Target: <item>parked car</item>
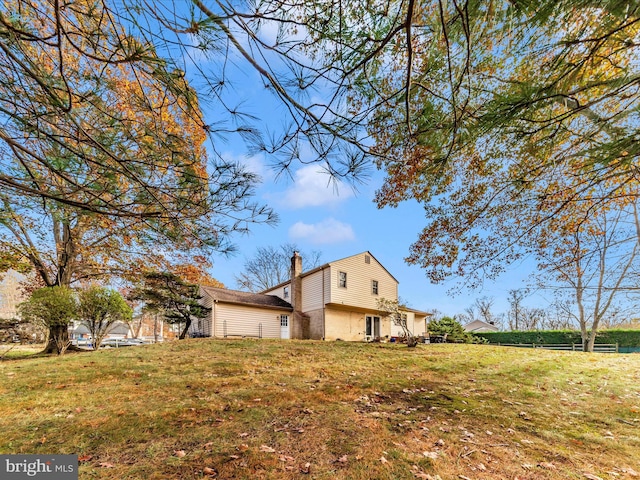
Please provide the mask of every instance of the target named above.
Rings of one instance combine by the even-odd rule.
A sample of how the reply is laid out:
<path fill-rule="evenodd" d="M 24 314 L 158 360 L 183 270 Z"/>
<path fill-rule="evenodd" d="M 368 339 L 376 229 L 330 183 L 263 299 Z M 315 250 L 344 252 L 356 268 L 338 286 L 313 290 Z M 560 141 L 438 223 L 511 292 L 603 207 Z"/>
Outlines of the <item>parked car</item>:
<path fill-rule="evenodd" d="M 136 345 L 132 343 L 128 343 L 128 339 L 109 338 L 102 341 L 100 345 L 100 348 L 115 348 L 131 346 Z"/>

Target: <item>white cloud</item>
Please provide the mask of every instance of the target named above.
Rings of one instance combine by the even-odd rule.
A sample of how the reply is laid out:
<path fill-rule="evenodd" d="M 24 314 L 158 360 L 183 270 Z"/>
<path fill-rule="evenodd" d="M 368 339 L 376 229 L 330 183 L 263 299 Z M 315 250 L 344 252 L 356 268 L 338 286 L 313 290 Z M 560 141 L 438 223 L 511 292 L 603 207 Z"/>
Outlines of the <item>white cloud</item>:
<path fill-rule="evenodd" d="M 281 202 L 286 207 L 295 209 L 299 208 L 321 206 L 334 206 L 353 196 L 355 192 L 346 185 L 339 181 L 333 182 L 328 173 L 322 170 L 321 166 L 313 164 L 303 167 L 295 172 L 293 183 L 284 193 Z"/>
<path fill-rule="evenodd" d="M 333 218 L 329 218 L 315 224 L 307 224 L 303 222 L 297 222 L 289 228 L 289 236 L 295 240 L 304 240 L 314 244 L 323 244 L 338 243 L 347 241 L 351 241 L 355 239 L 355 234 L 350 224 L 343 223 Z"/>

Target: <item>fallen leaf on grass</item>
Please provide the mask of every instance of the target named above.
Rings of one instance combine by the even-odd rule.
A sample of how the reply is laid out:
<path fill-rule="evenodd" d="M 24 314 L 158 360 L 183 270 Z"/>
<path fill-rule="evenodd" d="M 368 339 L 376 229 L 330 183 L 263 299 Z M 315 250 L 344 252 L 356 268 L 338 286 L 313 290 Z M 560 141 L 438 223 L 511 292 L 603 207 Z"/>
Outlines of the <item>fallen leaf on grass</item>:
<path fill-rule="evenodd" d="M 340 463 L 347 463 L 348 459 L 347 455 L 343 455 L 343 456 L 337 459 L 336 461 Z"/>
<path fill-rule="evenodd" d="M 237 445 L 236 449 L 241 452 L 244 452 L 248 450 L 249 448 L 250 447 L 246 444 L 242 444 L 238 446 Z"/>
<path fill-rule="evenodd" d="M 107 462 L 102 462 L 98 465 L 101 467 L 106 468 L 112 468 L 116 467 L 111 463 Z"/>
<path fill-rule="evenodd" d="M 622 468 L 621 471 L 632 477 L 636 477 L 640 476 L 640 474 L 631 468 Z"/>
<path fill-rule="evenodd" d="M 583 473 L 584 477 L 590 480 L 603 480 L 602 478 L 596 475 L 589 473 Z"/>
<path fill-rule="evenodd" d="M 417 465 L 413 465 L 411 469 L 413 471 L 414 477 L 419 479 L 426 480 L 442 480 L 440 476 L 439 475 L 435 475 L 433 476 L 422 471 Z"/>
<path fill-rule="evenodd" d="M 290 456 L 284 455 L 280 455 L 279 458 L 279 460 L 286 463 L 295 461 L 295 458 Z"/>
<path fill-rule="evenodd" d="M 179 458 L 182 458 L 186 456 L 186 452 L 183 450 L 176 450 L 178 451 L 174 451 L 174 455 Z"/>
<path fill-rule="evenodd" d="M 275 453 L 276 450 L 266 445 L 261 445 L 260 447 L 260 451 L 262 452 L 269 453 Z"/>
<path fill-rule="evenodd" d="M 380 459 L 380 461 L 384 464 L 385 464 L 389 463 L 387 459 L 383 456 Z"/>
<path fill-rule="evenodd" d="M 439 455 L 438 452 L 429 452 L 425 451 L 424 453 L 423 451 L 423 456 L 424 456 L 431 459 L 437 459 Z"/>
<path fill-rule="evenodd" d="M 209 467 L 205 467 L 203 470 L 203 474 L 214 477 L 216 477 L 218 474 L 217 470 L 214 469 Z"/>
<path fill-rule="evenodd" d="M 556 469 L 556 467 L 553 463 L 547 462 L 540 462 L 542 463 L 538 463 L 538 466 L 545 469 L 552 470 Z"/>
<path fill-rule="evenodd" d="M 83 456 L 79 456 L 78 459 L 79 462 L 86 462 L 90 461 L 93 457 L 93 455 L 81 455 Z"/>
<path fill-rule="evenodd" d="M 310 472 L 310 467 L 311 465 L 308 461 L 305 465 L 300 468 L 300 472 L 304 474 L 309 474 Z"/>
<path fill-rule="evenodd" d="M 214 442 L 208 442 L 204 444 L 203 447 L 206 450 L 210 450 L 214 444 Z"/>

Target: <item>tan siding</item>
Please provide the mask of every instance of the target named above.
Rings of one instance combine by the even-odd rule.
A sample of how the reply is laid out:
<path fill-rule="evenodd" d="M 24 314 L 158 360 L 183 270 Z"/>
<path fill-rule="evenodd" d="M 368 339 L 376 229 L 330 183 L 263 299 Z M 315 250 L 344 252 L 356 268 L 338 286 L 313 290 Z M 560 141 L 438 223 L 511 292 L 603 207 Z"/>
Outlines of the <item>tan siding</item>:
<path fill-rule="evenodd" d="M 323 308 L 323 300 L 322 296 L 323 292 L 323 287 L 322 283 L 323 275 L 323 269 L 308 276 L 302 277 L 302 311 L 307 312 Z M 324 275 L 328 275 L 327 270 Z"/>
<path fill-rule="evenodd" d="M 370 258 L 370 264 L 365 263 L 365 254 L 364 253 L 331 263 L 330 274 L 330 285 L 331 291 L 330 302 L 375 310 L 377 308 L 376 299 L 383 298 L 397 301 L 397 282 L 372 255 Z M 347 273 L 347 288 L 342 288 L 338 286 L 340 271 Z M 378 295 L 372 294 L 372 280 L 378 280 Z"/>
<path fill-rule="evenodd" d="M 262 324 L 262 338 L 280 338 L 280 314 L 291 315 L 288 311 L 269 310 L 238 305 L 218 303 L 215 306 L 215 337 L 223 337 L 225 334 L 225 321 L 226 323 L 226 334 L 229 336 L 258 336 L 260 331 L 259 325 Z"/>
<path fill-rule="evenodd" d="M 347 341 L 362 341 L 364 338 L 364 314 L 355 312 L 344 311 L 340 311 L 329 309 L 325 309 L 325 340 L 334 340 L 339 339 Z"/>
<path fill-rule="evenodd" d="M 356 312 L 345 310 L 345 311 L 327 308 L 325 312 L 326 327 L 325 328 L 325 340 L 334 340 L 339 339 L 347 341 L 364 341 L 365 337 L 365 319 L 367 315 L 378 316 L 374 311 L 367 313 Z M 386 337 L 395 335 L 394 328 L 399 328 L 392 326 L 391 321 L 387 318 L 380 318 L 380 331 L 381 337 Z"/>
<path fill-rule="evenodd" d="M 198 336 L 203 335 L 208 336 L 212 336 L 213 329 L 212 324 L 212 314 L 213 316 L 212 309 L 204 319 L 193 319 L 190 327 L 188 333 L 191 336 L 196 335 Z M 202 297 L 199 303 L 206 307 L 213 308 L 213 303 L 212 298 L 205 292 L 201 290 Z"/>
<path fill-rule="evenodd" d="M 270 295 L 274 295 L 290 303 L 291 303 L 291 289 L 290 282 L 289 284 L 283 285 L 277 288 L 276 288 L 262 292 L 263 294 Z M 287 287 L 289 292 L 289 294 L 286 298 L 284 295 L 284 288 Z"/>
<path fill-rule="evenodd" d="M 417 336 L 425 334 L 427 331 L 426 321 L 426 317 L 424 314 L 418 315 L 414 314 L 414 323 L 415 327 L 414 334 Z"/>
<path fill-rule="evenodd" d="M 324 293 L 323 306 L 331 302 L 332 284 L 332 269 L 330 265 L 329 267 L 325 269 L 324 278 Z"/>

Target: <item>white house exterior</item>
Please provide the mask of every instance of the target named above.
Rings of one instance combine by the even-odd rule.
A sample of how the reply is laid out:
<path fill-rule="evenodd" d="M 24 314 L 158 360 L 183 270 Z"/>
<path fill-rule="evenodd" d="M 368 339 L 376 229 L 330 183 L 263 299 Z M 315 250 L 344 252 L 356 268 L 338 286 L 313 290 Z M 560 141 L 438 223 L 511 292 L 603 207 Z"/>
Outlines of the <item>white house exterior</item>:
<path fill-rule="evenodd" d="M 296 252 L 292 258 L 292 278 L 259 294 L 253 294 L 209 287 L 201 287 L 203 303 L 213 309 L 208 317 L 192 327 L 192 335 L 221 337 L 236 336 L 252 336 L 268 338 L 287 338 L 359 341 L 402 336 L 402 329 L 379 313 L 377 299 L 398 300 L 398 282 L 369 251 L 324 264 L 307 272 L 302 272 L 302 259 Z M 406 308 L 403 313 L 406 317 L 408 326 L 415 336 L 426 332 L 426 312 Z"/>

